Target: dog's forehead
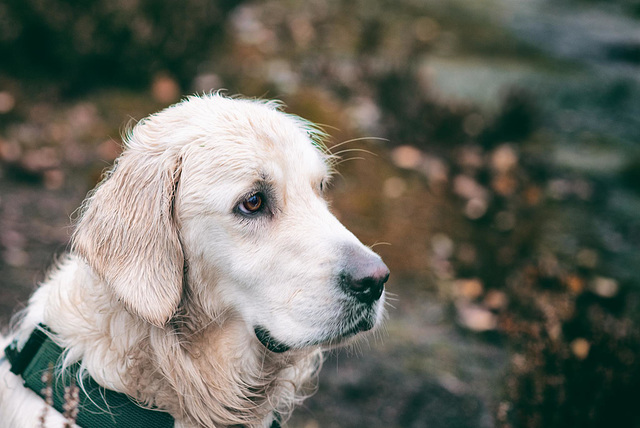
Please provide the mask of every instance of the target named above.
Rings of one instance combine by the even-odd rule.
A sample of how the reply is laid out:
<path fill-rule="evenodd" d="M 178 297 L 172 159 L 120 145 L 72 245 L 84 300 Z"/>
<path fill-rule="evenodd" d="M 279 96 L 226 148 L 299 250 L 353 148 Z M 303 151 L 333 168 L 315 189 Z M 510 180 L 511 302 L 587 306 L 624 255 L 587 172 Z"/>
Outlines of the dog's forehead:
<path fill-rule="evenodd" d="M 307 175 L 314 177 L 327 175 L 326 157 L 319 146 L 314 130 L 308 122 L 265 105 L 253 103 L 234 105 L 236 108 L 218 112 L 211 120 L 213 126 L 208 129 L 207 144 L 213 147 L 211 154 L 226 165 L 241 168 L 253 169 L 256 173 L 263 174 L 266 169 L 270 169 L 271 174 L 286 173 L 295 173 L 302 176 Z"/>
<path fill-rule="evenodd" d="M 196 180 L 200 183 L 209 185 L 206 189 L 200 185 L 187 187 L 197 189 L 200 195 L 188 193 L 191 200 L 216 200 L 222 209 L 242 194 L 253 189 L 258 182 L 266 182 L 283 195 L 290 192 L 306 194 L 308 190 L 319 185 L 330 173 L 330 168 L 312 125 L 300 118 L 284 113 L 269 105 L 243 100 L 217 99 L 203 104 L 199 102 L 200 110 L 188 109 L 188 114 L 173 129 L 174 135 L 182 134 L 184 143 L 182 181 Z M 224 196 L 216 190 L 224 186 Z M 209 198 L 209 192 L 218 192 Z"/>
<path fill-rule="evenodd" d="M 137 125 L 126 139 L 126 144 L 129 149 L 162 152 L 167 156 L 180 151 L 184 169 L 215 181 L 225 178 L 238 182 L 254 181 L 267 174 L 273 177 L 293 181 L 320 181 L 331 172 L 321 142 L 323 134 L 310 123 L 296 116 L 281 112 L 277 103 L 238 99 L 231 99 L 214 94 L 200 97 L 190 97 L 184 101 L 147 118 Z"/>

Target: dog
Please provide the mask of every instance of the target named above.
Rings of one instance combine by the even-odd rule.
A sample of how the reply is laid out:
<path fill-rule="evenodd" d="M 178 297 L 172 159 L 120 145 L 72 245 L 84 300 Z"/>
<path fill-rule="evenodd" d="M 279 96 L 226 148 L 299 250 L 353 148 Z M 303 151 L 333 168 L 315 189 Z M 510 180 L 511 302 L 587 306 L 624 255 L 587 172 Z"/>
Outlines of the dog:
<path fill-rule="evenodd" d="M 325 147 L 326 134 L 310 122 L 282 111 L 280 103 L 227 97 L 216 93 L 188 98 L 135 124 L 124 136 L 125 149 L 102 181 L 88 196 L 80 209 L 68 254 L 58 261 L 0 345 L 20 354 L 37 332 L 62 350 L 54 365 L 53 378 L 58 380 L 63 372 L 75 366 L 76 394 L 86 394 L 88 378 L 97 385 L 101 393 L 90 401 L 113 417 L 114 407 L 106 401 L 106 390 L 125 396 L 138 407 L 170 416 L 174 427 L 271 427 L 286 419 L 296 405 L 312 392 L 322 361 L 322 351 L 340 345 L 379 326 L 384 318 L 385 286 L 390 272 L 379 256 L 357 239 L 331 213 L 323 195 L 331 175 L 334 158 Z M 2 427 L 60 427 L 79 422 L 76 415 L 45 407 L 46 393 L 24 387 L 24 380 L 13 372 L 8 352 L 0 361 L 0 419 Z"/>

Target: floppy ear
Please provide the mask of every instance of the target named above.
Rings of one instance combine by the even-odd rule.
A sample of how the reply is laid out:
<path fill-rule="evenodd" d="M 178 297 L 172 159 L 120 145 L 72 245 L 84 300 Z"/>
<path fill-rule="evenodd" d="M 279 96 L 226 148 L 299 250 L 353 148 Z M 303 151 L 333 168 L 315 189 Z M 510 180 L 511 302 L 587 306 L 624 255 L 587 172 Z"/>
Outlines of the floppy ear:
<path fill-rule="evenodd" d="M 86 201 L 73 238 L 73 250 L 85 259 L 98 276 L 107 283 L 117 298 L 121 300 L 129 311 L 154 325 L 161 327 L 169 320 L 177 308 L 182 292 L 184 256 L 173 216 L 174 195 L 181 169 L 181 164 L 177 156 L 169 156 L 166 152 L 146 153 L 129 149 L 118 160 L 114 168 Z"/>

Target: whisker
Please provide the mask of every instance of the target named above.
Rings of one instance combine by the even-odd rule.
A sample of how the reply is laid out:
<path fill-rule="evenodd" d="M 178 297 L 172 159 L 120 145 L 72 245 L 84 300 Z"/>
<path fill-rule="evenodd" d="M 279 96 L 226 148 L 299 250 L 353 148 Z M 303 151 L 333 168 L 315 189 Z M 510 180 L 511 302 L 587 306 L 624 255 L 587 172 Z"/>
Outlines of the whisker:
<path fill-rule="evenodd" d="M 335 176 L 336 176 L 344 180 L 345 180 L 345 179 L 344 175 L 340 172 L 336 170 L 334 170 L 333 172 L 332 170 L 332 175 Z"/>
<path fill-rule="evenodd" d="M 340 160 L 341 161 L 336 162 L 334 166 L 337 166 L 342 164 L 346 162 L 346 161 L 355 160 L 366 160 L 365 158 L 361 157 L 353 157 L 349 158 L 345 158 Z"/>
<path fill-rule="evenodd" d="M 318 122 L 314 122 L 315 125 L 319 128 L 324 129 L 326 128 L 331 129 L 335 131 L 340 131 L 340 129 L 335 126 L 323 123 Z"/>
<path fill-rule="evenodd" d="M 369 246 L 369 248 L 374 248 L 376 246 L 381 245 L 385 245 L 392 246 L 392 244 L 388 242 L 382 241 L 381 242 L 377 242 Z"/>
<path fill-rule="evenodd" d="M 343 145 L 348 144 L 353 142 L 364 141 L 372 140 L 388 142 L 389 140 L 385 138 L 377 137 L 357 137 L 359 138 L 355 138 L 344 141 L 336 144 L 330 147 L 329 149 L 332 150 Z"/>
<path fill-rule="evenodd" d="M 386 301 L 396 302 L 399 301 L 397 294 L 390 292 L 386 291 L 385 296 L 386 294 Z"/>
<path fill-rule="evenodd" d="M 353 152 L 361 152 L 369 154 L 377 157 L 378 155 L 375 153 L 371 151 L 365 149 L 357 148 L 353 148 L 351 149 L 345 149 L 331 154 L 334 156 L 339 156 L 344 153 Z"/>

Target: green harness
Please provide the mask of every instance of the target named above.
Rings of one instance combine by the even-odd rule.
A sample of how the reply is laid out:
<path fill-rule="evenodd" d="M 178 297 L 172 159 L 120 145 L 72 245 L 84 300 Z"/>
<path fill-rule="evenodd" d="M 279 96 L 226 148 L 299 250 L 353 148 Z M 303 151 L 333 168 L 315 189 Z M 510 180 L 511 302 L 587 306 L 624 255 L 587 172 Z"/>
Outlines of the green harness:
<path fill-rule="evenodd" d="M 5 349 L 5 354 L 11 365 L 11 371 L 24 379 L 24 385 L 45 399 L 45 389 L 49 384 L 52 388 L 53 407 L 60 413 L 64 413 L 65 395 L 65 387 L 69 387 L 75 383 L 80 364 L 76 363 L 60 374 L 51 370 L 59 361 L 63 351 L 48 335 L 49 329 L 41 324 L 32 333 L 22 350 L 18 351 L 15 341 Z M 83 380 L 83 387 L 79 389 L 79 403 L 76 424 L 84 428 L 131 428 L 135 427 L 156 428 L 174 428 L 174 418 L 166 412 L 141 407 L 127 395 L 100 387 L 92 378 L 86 376 Z M 51 377 L 50 383 L 46 382 L 46 372 Z"/>
<path fill-rule="evenodd" d="M 81 363 L 75 363 L 60 374 L 51 369 L 57 365 L 64 350 L 50 338 L 51 332 L 47 326 L 40 324 L 33 331 L 22 349 L 18 351 L 16 340 L 4 349 L 5 355 L 11 366 L 11 372 L 23 378 L 25 386 L 45 399 L 45 390 L 50 384 L 52 388 L 51 395 L 54 408 L 61 413 L 65 413 L 65 389 L 75 384 Z M 92 377 L 84 377 L 78 396 L 78 411 L 75 423 L 82 428 L 174 428 L 174 419 L 169 413 L 155 409 L 143 408 L 128 396 L 102 387 Z M 280 428 L 280 417 L 276 411 L 271 428 Z M 44 380 L 43 375 L 49 373 L 50 383 Z"/>

